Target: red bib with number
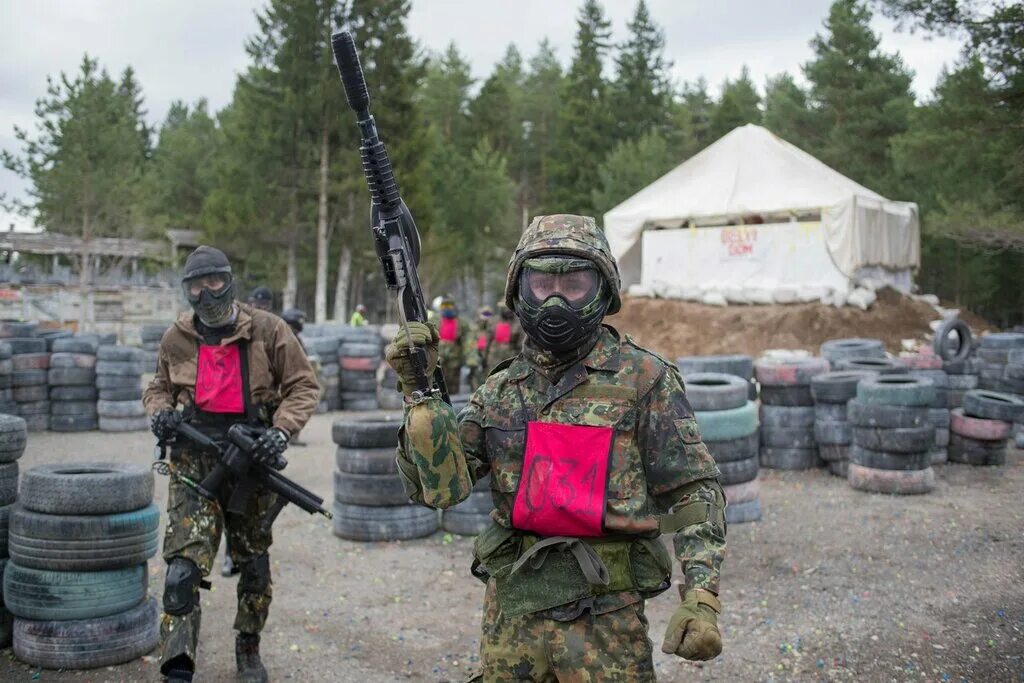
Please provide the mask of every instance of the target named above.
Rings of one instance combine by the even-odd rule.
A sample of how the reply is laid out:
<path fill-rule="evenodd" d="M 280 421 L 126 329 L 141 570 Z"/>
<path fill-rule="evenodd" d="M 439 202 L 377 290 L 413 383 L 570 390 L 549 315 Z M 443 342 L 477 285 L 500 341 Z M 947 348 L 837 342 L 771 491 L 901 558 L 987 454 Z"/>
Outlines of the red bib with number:
<path fill-rule="evenodd" d="M 442 342 L 454 343 L 457 339 L 458 333 L 458 320 L 455 318 L 442 318 L 439 325 L 439 337 Z"/>
<path fill-rule="evenodd" d="M 496 325 L 494 335 L 495 344 L 507 344 L 511 343 L 511 335 L 512 329 L 510 323 L 501 322 Z"/>
<path fill-rule="evenodd" d="M 523 468 L 512 514 L 512 527 L 546 536 L 594 537 L 603 535 L 603 523 L 608 465 L 613 434 L 613 428 L 536 422 L 528 422 Z"/>
<path fill-rule="evenodd" d="M 200 410 L 211 413 L 244 413 L 245 409 L 240 349 L 236 343 L 226 346 L 200 345 L 199 350 L 195 392 L 195 405 Z"/>
<path fill-rule="evenodd" d="M 476 347 L 478 351 L 485 351 L 487 347 L 487 338 L 486 334 L 482 334 L 478 336 Z"/>

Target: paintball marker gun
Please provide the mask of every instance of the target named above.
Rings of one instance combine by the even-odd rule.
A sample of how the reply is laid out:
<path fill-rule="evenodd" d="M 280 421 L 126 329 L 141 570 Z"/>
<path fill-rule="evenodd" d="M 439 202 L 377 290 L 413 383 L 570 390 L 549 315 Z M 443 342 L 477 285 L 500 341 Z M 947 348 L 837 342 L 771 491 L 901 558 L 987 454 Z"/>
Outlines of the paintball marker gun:
<path fill-rule="evenodd" d="M 332 47 L 349 104 L 356 114 L 360 137 L 360 148 L 363 170 L 371 195 L 371 226 L 376 252 L 382 267 L 387 287 L 396 293 L 400 319 L 404 326 L 409 321 L 423 322 L 427 321 L 427 309 L 417 272 L 420 255 L 420 239 L 412 214 L 401 197 L 387 151 L 378 134 L 375 121 L 369 110 L 369 95 L 353 37 L 347 30 L 332 34 Z M 433 378 L 426 377 L 426 352 L 410 342 L 410 359 L 416 372 L 416 386 L 413 393 L 414 399 L 438 392 L 444 401 L 450 402 L 441 369 L 436 367 Z"/>
<path fill-rule="evenodd" d="M 258 484 L 277 495 L 275 502 L 261 522 L 262 530 L 268 531 L 285 505 L 292 503 L 311 514 L 317 513 L 331 519 L 332 513 L 322 507 L 323 499 L 277 472 L 287 464 L 283 457 L 271 467 L 253 460 L 251 454 L 262 428 L 239 424 L 232 425 L 227 432 L 227 446 L 223 445 L 189 424 L 182 422 L 177 426 L 177 433 L 203 448 L 218 454 L 218 462 L 213 471 L 200 482 L 191 482 L 196 493 L 215 502 L 221 489 L 229 479 L 235 479 L 235 488 L 228 502 L 227 511 L 236 514 L 244 514 L 249 499 Z"/>

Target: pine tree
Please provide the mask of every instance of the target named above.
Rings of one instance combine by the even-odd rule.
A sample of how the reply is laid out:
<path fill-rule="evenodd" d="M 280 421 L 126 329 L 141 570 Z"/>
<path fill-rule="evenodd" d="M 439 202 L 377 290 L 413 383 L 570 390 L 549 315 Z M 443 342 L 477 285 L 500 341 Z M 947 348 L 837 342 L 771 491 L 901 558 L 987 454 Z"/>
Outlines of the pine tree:
<path fill-rule="evenodd" d="M 627 140 L 618 144 L 608 156 L 598 169 L 600 185 L 593 193 L 592 200 L 598 215 L 602 215 L 663 175 L 679 163 L 670 146 L 660 134 L 652 131 L 635 140 Z"/>
<path fill-rule="evenodd" d="M 744 66 L 741 71 L 739 78 L 734 81 L 726 80 L 723 86 L 721 97 L 711 114 L 710 125 L 710 132 L 712 139 L 716 140 L 740 126 L 750 123 L 760 124 L 762 119 L 762 113 L 760 109 L 760 98 L 750 77 L 748 68 Z"/>
<path fill-rule="evenodd" d="M 424 85 L 420 93 L 422 113 L 427 124 L 437 128 L 446 144 L 467 144 L 470 138 L 469 121 L 470 91 L 474 83 L 469 63 L 459 52 L 454 43 L 450 43 L 444 55 L 432 58 L 427 64 Z"/>
<path fill-rule="evenodd" d="M 715 109 L 715 105 L 708 92 L 708 86 L 705 78 L 701 77 L 693 83 L 687 83 L 682 87 L 680 100 L 675 104 L 674 120 L 676 130 L 689 131 L 689 136 L 683 138 L 679 149 L 681 158 L 686 158 L 698 152 L 715 140 L 711 130 L 711 120 Z"/>
<path fill-rule="evenodd" d="M 522 210 L 521 223 L 528 223 L 531 214 L 539 214 L 551 209 L 550 195 L 552 191 L 551 170 L 556 147 L 558 115 L 560 109 L 564 78 L 561 67 L 549 41 L 545 39 L 539 44 L 537 52 L 531 59 L 524 85 L 523 102 L 524 131 L 526 138 L 524 169 L 527 178 Z"/>
<path fill-rule="evenodd" d="M 551 208 L 565 213 L 594 214 L 590 193 L 598 184 L 597 169 L 614 142 L 609 111 L 608 85 L 602 76 L 603 63 L 609 47 L 610 24 L 597 0 L 586 0 L 578 16 L 575 52 L 562 93 L 562 103 L 559 113 L 558 138 L 553 156 Z"/>
<path fill-rule="evenodd" d="M 786 141 L 812 152 L 820 145 L 820 134 L 815 125 L 818 120 L 808 105 L 807 95 L 787 72 L 768 79 L 765 91 L 763 120 L 766 128 Z"/>
<path fill-rule="evenodd" d="M 911 75 L 898 55 L 885 54 L 878 49 L 879 39 L 870 28 L 871 12 L 857 0 L 835 0 L 825 23 L 826 34 L 817 36 L 810 42 L 816 57 L 802 67 L 811 86 L 811 99 L 824 131 L 820 155 L 822 160 L 854 179 L 883 194 L 891 188 L 892 176 L 889 146 L 891 138 L 907 129 L 914 102 L 910 92 Z"/>
<path fill-rule="evenodd" d="M 665 42 L 664 33 L 653 21 L 644 0 L 638 0 L 632 20 L 626 25 L 630 35 L 625 42 L 619 46 L 620 51 L 616 59 L 617 77 L 612 87 L 610 98 L 616 137 L 620 140 L 636 139 L 652 130 L 662 135 L 668 132 L 670 116 L 670 92 L 668 74 L 670 64 L 665 61 L 663 54 Z"/>
<path fill-rule="evenodd" d="M 523 136 L 522 117 L 523 82 L 522 59 L 514 45 L 510 45 L 503 60 L 497 64 L 492 74 L 484 82 L 477 97 L 470 102 L 469 113 L 473 140 L 488 137 L 491 141 L 494 150 L 507 157 L 518 161 L 521 157 Z M 513 167 L 517 168 L 522 164 L 516 163 Z"/>

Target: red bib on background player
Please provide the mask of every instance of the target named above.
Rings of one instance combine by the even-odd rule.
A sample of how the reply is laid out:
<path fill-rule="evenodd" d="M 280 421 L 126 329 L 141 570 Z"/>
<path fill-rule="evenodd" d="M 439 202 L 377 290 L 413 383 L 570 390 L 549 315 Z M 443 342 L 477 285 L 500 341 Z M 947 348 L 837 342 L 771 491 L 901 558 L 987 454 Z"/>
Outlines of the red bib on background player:
<path fill-rule="evenodd" d="M 484 333 L 478 336 L 476 347 L 478 351 L 485 351 L 487 347 L 487 337 Z"/>
<path fill-rule="evenodd" d="M 211 413 L 232 414 L 245 414 L 244 390 L 240 347 L 236 343 L 225 346 L 200 345 L 199 349 L 195 391 L 195 405 L 199 410 Z"/>
<path fill-rule="evenodd" d="M 512 512 L 512 527 L 546 536 L 594 537 L 603 535 L 603 523 L 608 465 L 613 434 L 613 428 L 537 422 L 529 422 L 526 431 L 526 443 L 521 477 Z"/>
<path fill-rule="evenodd" d="M 440 341 L 444 342 L 453 343 L 457 341 L 458 331 L 458 320 L 455 318 L 441 318 L 439 326 L 439 335 Z"/>
<path fill-rule="evenodd" d="M 501 322 L 496 325 L 494 335 L 494 340 L 496 344 L 510 344 L 512 332 L 511 324 L 505 322 Z"/>

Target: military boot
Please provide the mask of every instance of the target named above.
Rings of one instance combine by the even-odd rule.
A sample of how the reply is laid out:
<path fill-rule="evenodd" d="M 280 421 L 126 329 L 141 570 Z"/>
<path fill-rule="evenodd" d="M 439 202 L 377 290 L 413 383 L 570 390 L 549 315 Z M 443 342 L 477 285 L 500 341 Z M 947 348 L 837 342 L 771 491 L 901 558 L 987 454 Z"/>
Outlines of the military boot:
<path fill-rule="evenodd" d="M 269 681 L 267 672 L 261 660 L 259 652 L 260 635 L 239 633 L 236 638 L 236 664 L 239 679 L 248 683 L 265 683 Z"/>

